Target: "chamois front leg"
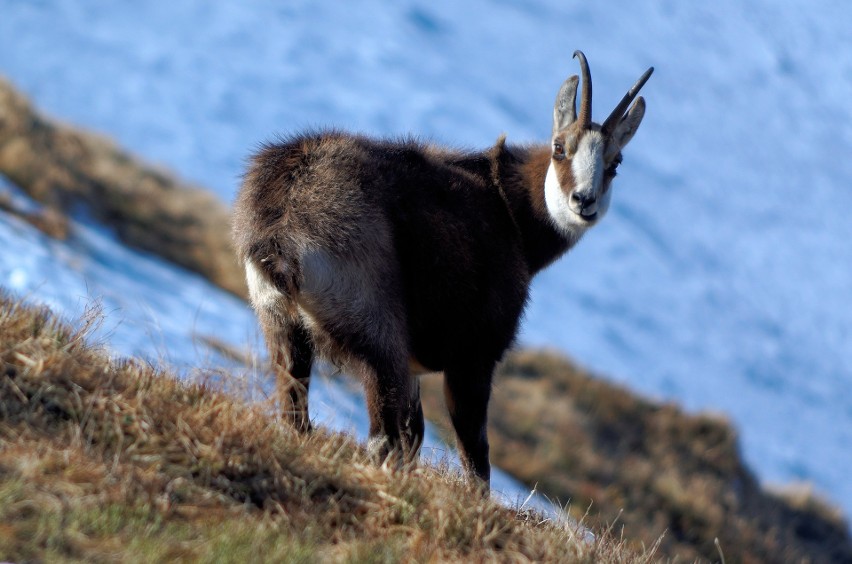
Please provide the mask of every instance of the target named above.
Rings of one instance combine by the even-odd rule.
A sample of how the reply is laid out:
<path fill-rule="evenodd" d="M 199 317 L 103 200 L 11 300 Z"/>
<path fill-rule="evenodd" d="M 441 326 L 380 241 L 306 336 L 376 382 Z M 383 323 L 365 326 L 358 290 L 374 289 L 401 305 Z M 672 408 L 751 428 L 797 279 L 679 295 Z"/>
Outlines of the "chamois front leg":
<path fill-rule="evenodd" d="M 270 363 L 276 378 L 276 393 L 283 419 L 300 432 L 308 432 L 312 429 L 308 409 L 308 396 L 313 358 L 313 345 L 309 334 L 300 322 L 289 324 L 270 312 L 263 312 L 259 315 L 270 356 Z"/>
<path fill-rule="evenodd" d="M 488 487 L 490 480 L 489 446 L 487 434 L 487 410 L 490 397 L 492 373 L 495 363 L 486 363 L 479 366 L 471 365 L 448 368 L 444 375 L 444 391 L 446 405 L 457 435 L 458 448 L 462 463 L 468 474 L 478 477 Z"/>

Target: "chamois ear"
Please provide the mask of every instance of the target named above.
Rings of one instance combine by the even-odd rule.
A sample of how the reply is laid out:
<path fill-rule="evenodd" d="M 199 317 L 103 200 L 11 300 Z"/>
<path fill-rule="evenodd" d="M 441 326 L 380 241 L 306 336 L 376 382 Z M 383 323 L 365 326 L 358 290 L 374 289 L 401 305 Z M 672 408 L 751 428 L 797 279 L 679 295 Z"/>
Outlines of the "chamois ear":
<path fill-rule="evenodd" d="M 573 75 L 566 80 L 561 87 L 558 93 L 554 107 L 553 116 L 553 133 L 554 135 L 559 131 L 568 127 L 576 120 L 576 97 L 579 80 L 578 75 Z"/>
<path fill-rule="evenodd" d="M 621 118 L 611 136 L 613 148 L 617 147 L 618 151 L 624 148 L 632 138 L 636 132 L 644 116 L 645 110 L 645 103 L 643 97 L 639 96 L 636 100 L 626 115 Z"/>

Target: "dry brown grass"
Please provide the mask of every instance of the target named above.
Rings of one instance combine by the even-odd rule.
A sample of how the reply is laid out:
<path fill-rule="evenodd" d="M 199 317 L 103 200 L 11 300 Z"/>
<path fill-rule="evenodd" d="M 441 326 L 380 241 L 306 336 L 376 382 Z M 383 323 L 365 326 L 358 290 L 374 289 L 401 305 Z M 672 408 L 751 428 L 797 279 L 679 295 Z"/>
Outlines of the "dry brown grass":
<path fill-rule="evenodd" d="M 511 354 L 497 374 L 489 418 L 492 462 L 548 496 L 570 503 L 570 512 L 597 526 L 618 519 L 624 535 L 636 545 L 653 543 L 664 533 L 658 553 L 682 561 L 719 560 L 718 538 L 728 562 L 852 562 L 852 542 L 840 513 L 801 489 L 798 500 L 784 499 L 763 490 L 741 460 L 736 433 L 724 418 L 710 414 L 687 415 L 674 405 L 653 403 L 581 370 L 557 353 L 526 351 Z M 448 423 L 441 404 L 440 379 L 428 379 L 423 383 L 427 415 L 447 430 Z"/>
<path fill-rule="evenodd" d="M 136 361 L 111 361 L 85 344 L 83 333 L 56 322 L 47 311 L 25 307 L 4 296 L 0 300 L 0 560 L 161 561 L 167 559 L 245 561 L 510 561 L 643 562 L 651 556 L 626 549 L 621 541 L 605 538 L 592 543 L 582 541 L 582 532 L 497 505 L 455 477 L 430 467 L 391 469 L 371 464 L 362 448 L 346 436 L 319 431 L 308 437 L 296 434 L 269 416 L 268 405 L 247 405 L 206 385 L 187 385 Z"/>

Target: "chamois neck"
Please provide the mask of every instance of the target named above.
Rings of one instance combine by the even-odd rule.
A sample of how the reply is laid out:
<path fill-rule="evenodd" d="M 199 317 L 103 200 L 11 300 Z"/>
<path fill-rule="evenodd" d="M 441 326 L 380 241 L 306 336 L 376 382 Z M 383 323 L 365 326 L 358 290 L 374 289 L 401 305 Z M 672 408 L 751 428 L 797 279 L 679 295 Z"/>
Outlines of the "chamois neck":
<path fill-rule="evenodd" d="M 544 192 L 547 173 L 551 159 L 551 148 L 547 145 L 535 145 L 519 147 L 506 145 L 505 139 L 501 138 L 491 151 L 492 173 L 492 181 L 503 193 L 522 238 L 525 258 L 531 273 L 535 274 L 561 256 L 576 243 L 579 237 L 570 240 L 556 227 L 547 209 Z"/>

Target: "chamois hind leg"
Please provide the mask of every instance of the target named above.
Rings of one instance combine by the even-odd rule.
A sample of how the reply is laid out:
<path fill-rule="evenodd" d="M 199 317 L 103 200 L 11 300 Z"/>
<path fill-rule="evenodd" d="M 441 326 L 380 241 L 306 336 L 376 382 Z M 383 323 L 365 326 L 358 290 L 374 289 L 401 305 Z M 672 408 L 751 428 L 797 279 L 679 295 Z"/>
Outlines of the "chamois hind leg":
<path fill-rule="evenodd" d="M 360 374 L 364 387 L 370 423 L 368 446 L 373 455 L 382 460 L 392 456 L 398 460 L 413 461 L 418 453 L 424 436 L 424 420 L 420 397 L 419 379 L 410 373 L 407 333 L 403 317 L 395 312 L 399 310 L 392 301 L 388 300 L 383 307 L 366 311 L 359 310 L 362 305 L 370 302 L 348 301 L 350 307 L 342 314 L 324 324 L 326 330 L 342 349 L 349 351 L 354 362 L 353 366 Z"/>
<path fill-rule="evenodd" d="M 457 436 L 457 445 L 462 463 L 468 474 L 476 476 L 488 486 L 490 479 L 489 444 L 487 434 L 487 410 L 490 397 L 492 375 L 495 363 L 491 362 L 480 365 L 473 364 L 448 367 L 444 375 L 444 386 L 445 402 Z"/>
<path fill-rule="evenodd" d="M 411 460 L 415 457 L 422 442 L 424 427 L 419 394 L 419 381 L 410 374 L 408 332 L 402 301 L 402 290 L 396 265 L 383 258 L 393 253 L 380 247 L 381 252 L 364 247 L 354 247 L 357 251 L 343 258 L 322 250 L 316 250 L 305 254 L 302 265 L 304 280 L 299 297 L 299 305 L 305 315 L 321 328 L 321 332 L 329 337 L 337 349 L 346 353 L 354 362 L 353 368 L 360 369 L 365 389 L 370 421 L 370 445 L 381 458 L 393 452 Z"/>
<path fill-rule="evenodd" d="M 301 322 L 286 320 L 270 311 L 260 311 L 259 315 L 270 357 L 271 366 L 276 378 L 276 393 L 283 418 L 301 432 L 308 432 L 312 428 L 308 411 L 308 396 L 313 358 L 313 344 L 309 333 Z"/>
<path fill-rule="evenodd" d="M 370 450 L 381 460 L 394 456 L 408 462 L 415 460 L 423 440 L 424 432 L 424 420 L 420 397 L 419 380 L 409 372 L 407 359 L 381 359 L 374 357 L 365 359 L 363 378 L 367 405 L 370 420 L 369 443 Z"/>

